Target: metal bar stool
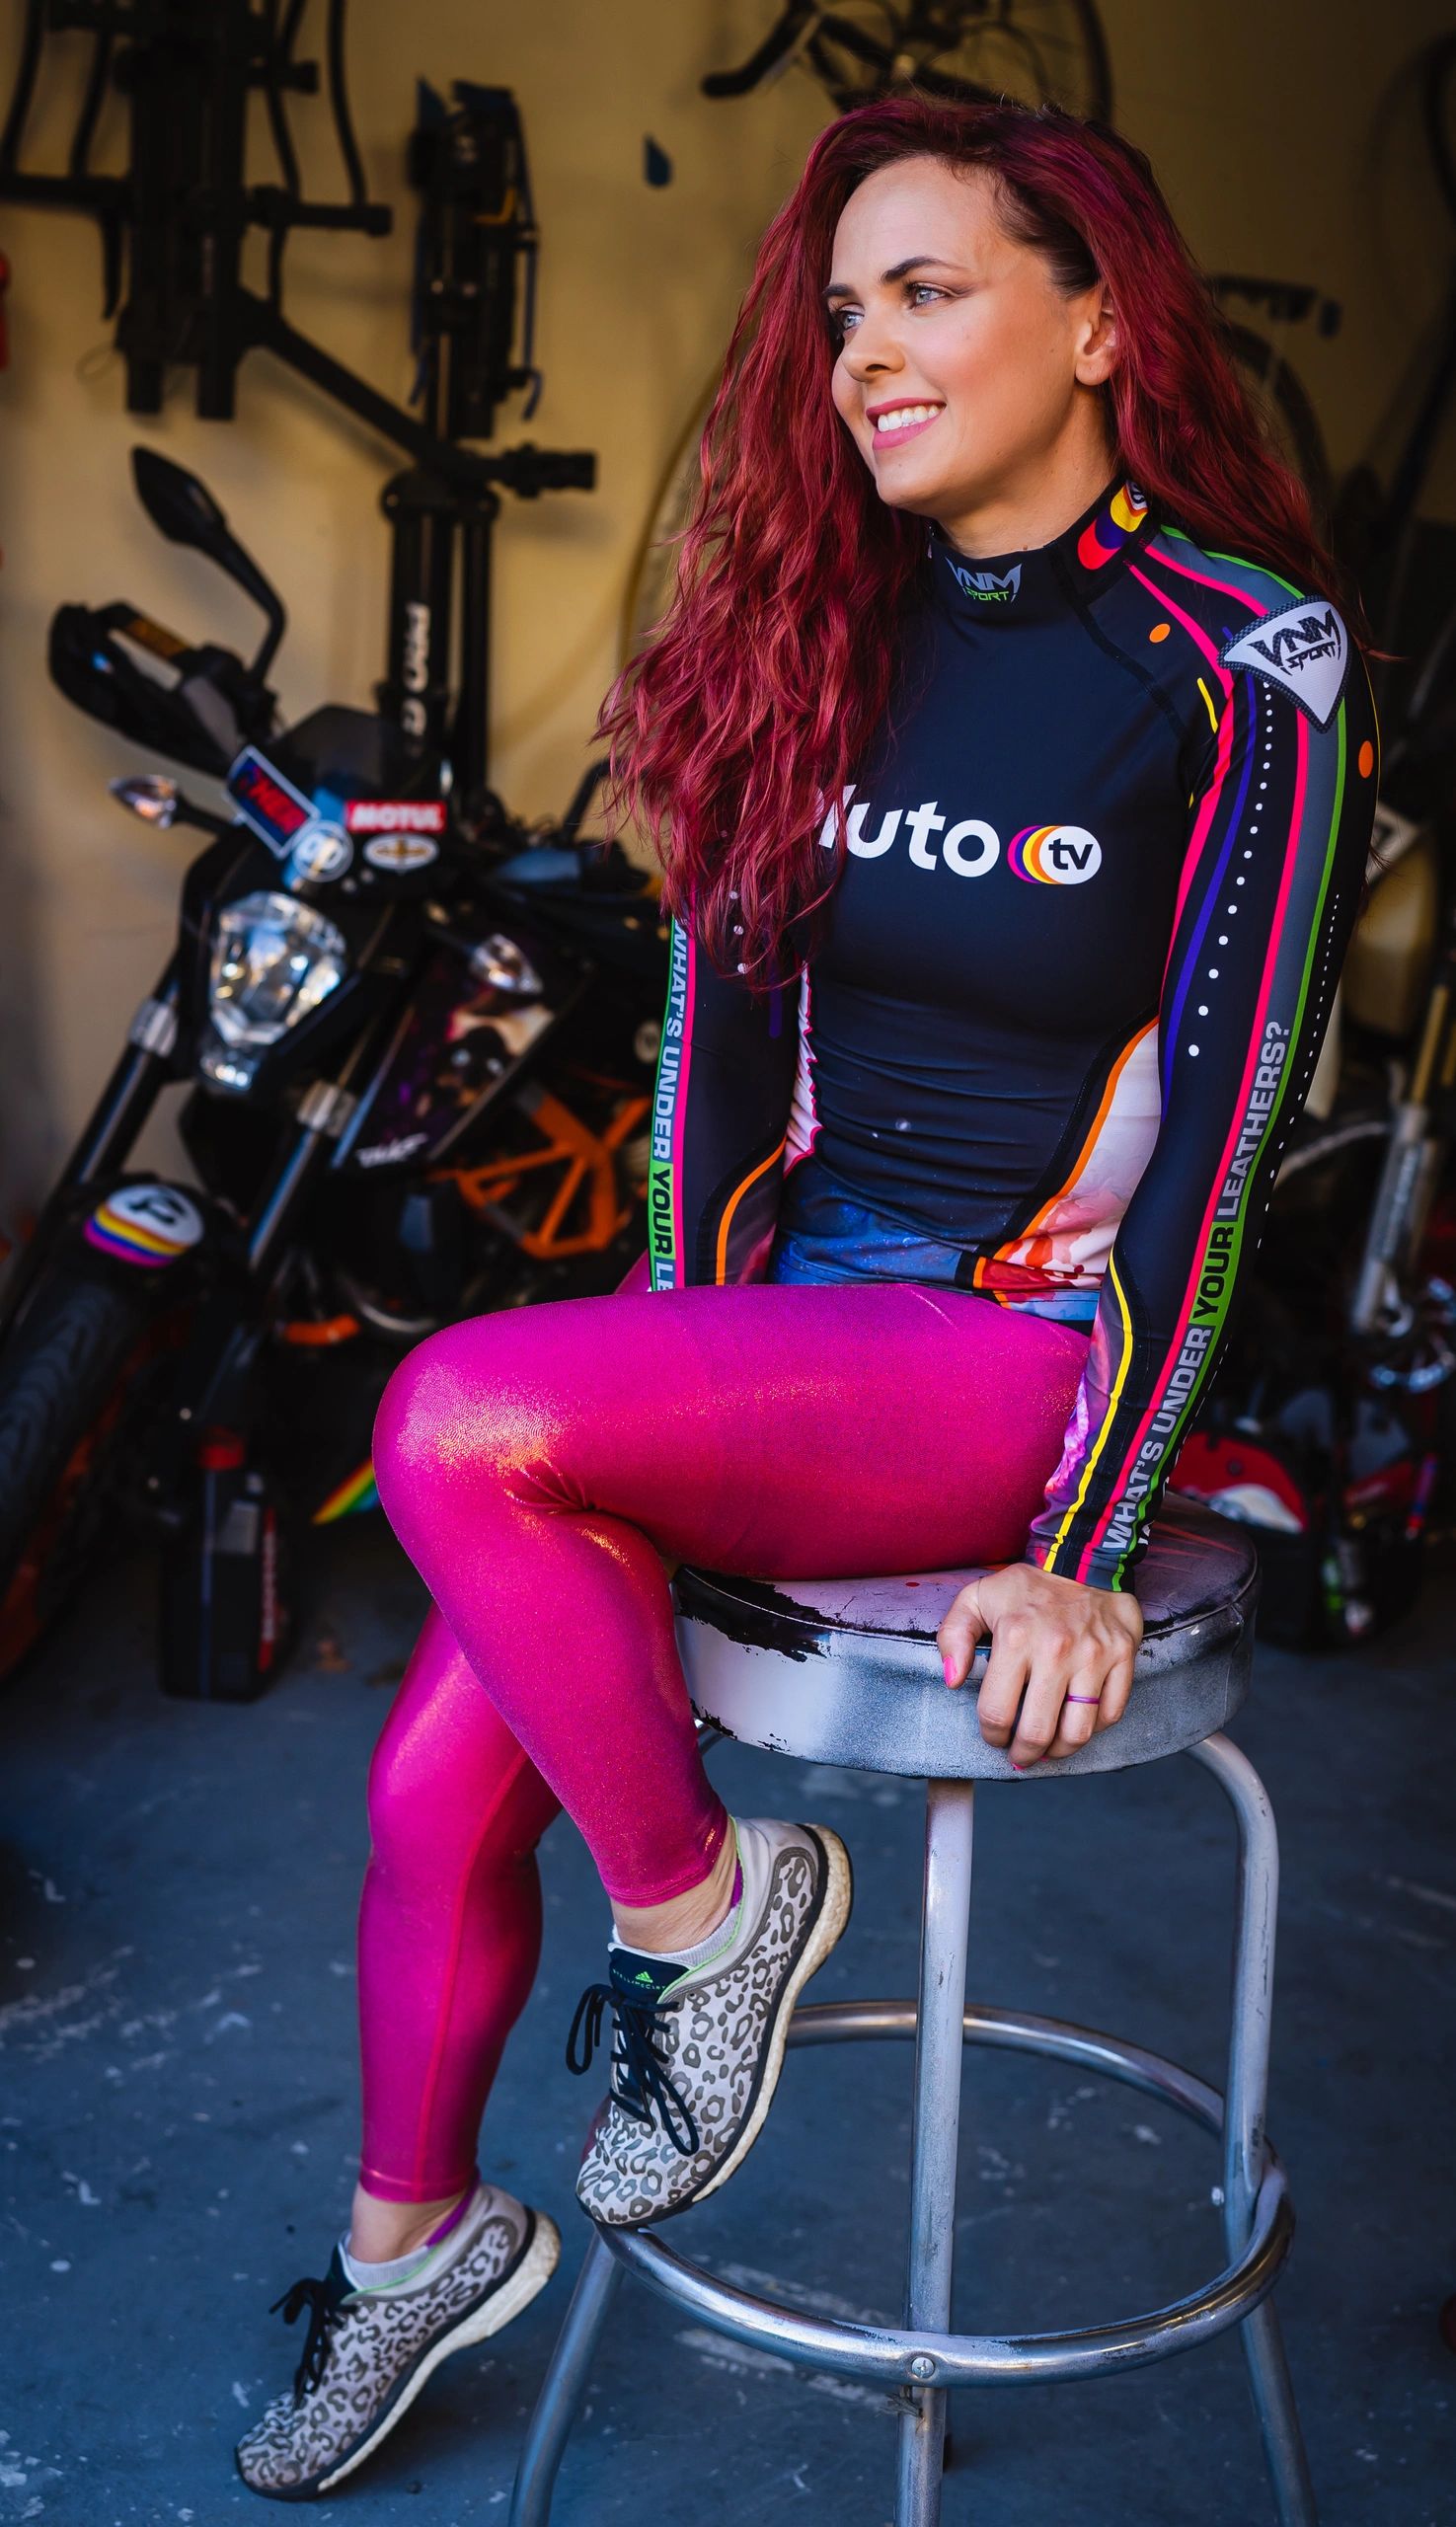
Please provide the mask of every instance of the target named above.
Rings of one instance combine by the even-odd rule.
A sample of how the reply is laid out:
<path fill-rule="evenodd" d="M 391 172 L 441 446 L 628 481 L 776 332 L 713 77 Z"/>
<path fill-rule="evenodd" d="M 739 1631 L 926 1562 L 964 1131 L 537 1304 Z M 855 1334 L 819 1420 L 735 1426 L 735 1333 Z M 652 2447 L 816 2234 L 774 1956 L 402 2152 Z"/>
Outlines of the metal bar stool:
<path fill-rule="evenodd" d="M 1115 1770 L 1187 1751 L 1217 1780 L 1236 1813 L 1239 1853 L 1230 2041 L 1225 2096 L 1168 2060 L 1118 2038 L 1049 2019 L 964 2005 L 975 1780 L 1035 1782 L 979 1737 L 972 1693 L 946 1690 L 934 1639 L 941 1618 L 970 1570 L 857 1580 L 766 1583 L 685 1568 L 675 1577 L 679 1642 L 694 1706 L 702 1719 L 742 1741 L 810 1761 L 926 1779 L 928 1788 L 919 2001 L 801 2006 L 788 2040 L 805 2045 L 867 2037 L 915 2038 L 908 2284 L 901 2329 L 825 2321 L 729 2287 L 663 2243 L 659 2230 L 596 2229 L 523 2445 L 510 2527 L 547 2527 L 557 2468 L 589 2379 L 591 2359 L 623 2273 L 629 2271 L 709 2327 L 795 2363 L 886 2389 L 901 2402 L 896 2527 L 937 2527 L 949 2388 L 1088 2378 L 1164 2359 L 1240 2326 L 1280 2527 L 1316 2527 L 1316 2509 L 1276 2316 L 1268 2295 L 1289 2251 L 1294 2224 L 1283 2172 L 1264 2133 L 1278 1866 L 1272 1809 L 1251 1763 L 1218 1731 L 1248 1693 L 1258 1564 L 1247 1534 L 1191 1502 L 1170 1495 L 1137 1577 L 1146 1627 L 1124 1720 L 1052 1768 L 1057 1777 Z M 1201 2289 L 1151 2313 L 1062 2333 L 1003 2337 L 950 2332 L 962 2044 L 1020 2049 L 1074 2063 L 1164 2099 L 1223 2140 L 1225 2269 Z"/>

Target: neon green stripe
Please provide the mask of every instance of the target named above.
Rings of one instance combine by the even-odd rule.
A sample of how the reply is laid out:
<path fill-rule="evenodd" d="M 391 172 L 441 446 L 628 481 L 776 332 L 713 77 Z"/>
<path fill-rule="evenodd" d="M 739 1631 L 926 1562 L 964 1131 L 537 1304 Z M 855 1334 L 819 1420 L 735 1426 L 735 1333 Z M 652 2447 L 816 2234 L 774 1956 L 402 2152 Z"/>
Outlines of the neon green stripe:
<path fill-rule="evenodd" d="M 678 1190 L 672 1159 L 677 1104 L 683 1092 L 683 1069 L 688 1057 L 685 1024 L 687 992 L 688 957 L 686 935 L 676 921 L 672 923 L 668 983 L 651 1108 L 648 1192 L 649 1257 L 651 1289 L 674 1288 L 678 1274 L 676 1220 Z M 675 1051 L 677 1064 L 670 1104 L 664 1117 L 660 1110 L 663 1069 L 671 1050 Z M 672 1020 L 677 1019 L 677 1034 L 672 1033 Z"/>
<path fill-rule="evenodd" d="M 1122 1329 L 1122 1352 L 1102 1429 L 1086 1464 L 1076 1496 L 1065 1514 L 1042 1567 L 1048 1571 L 1084 1502 L 1091 1479 L 1113 1424 L 1133 1353 L 1133 1339 L 1126 1299 L 1110 1253 L 1108 1270 L 1119 1311 Z"/>
<path fill-rule="evenodd" d="M 1338 761 L 1336 790 L 1319 897 L 1310 936 L 1283 1073 L 1268 1119 L 1264 1147 L 1274 1137 L 1299 1043 L 1314 962 L 1338 846 L 1345 781 L 1346 751 L 1346 708 L 1341 703 L 1338 720 Z M 1177 1448 L 1188 1420 L 1196 1406 L 1221 1338 L 1237 1278 L 1247 1216 L 1247 1197 L 1252 1168 L 1227 1264 L 1214 1323 L 1214 1336 L 1166 1445 L 1161 1463 Z M 1134 1512 L 1132 1522 L 1133 1544 L 1148 1514 L 1149 1494 Z M 1205 1248 L 1200 1273 L 1208 1267 L 1209 1248 Z"/>
<path fill-rule="evenodd" d="M 1236 567 L 1264 575 L 1296 598 L 1307 595 L 1296 583 L 1290 582 L 1264 564 L 1246 555 L 1234 555 L 1199 546 L 1189 534 L 1171 525 L 1165 525 L 1155 531 L 1154 542 L 1159 533 L 1188 544 L 1210 559 L 1227 562 Z"/>

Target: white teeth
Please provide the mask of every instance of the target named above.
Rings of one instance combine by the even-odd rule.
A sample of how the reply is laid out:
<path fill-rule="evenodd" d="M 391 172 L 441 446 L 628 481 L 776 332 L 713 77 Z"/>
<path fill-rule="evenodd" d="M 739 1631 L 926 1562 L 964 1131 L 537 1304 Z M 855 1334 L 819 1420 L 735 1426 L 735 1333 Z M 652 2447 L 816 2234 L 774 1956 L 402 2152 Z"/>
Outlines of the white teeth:
<path fill-rule="evenodd" d="M 880 415 L 876 421 L 875 426 L 878 433 L 896 430 L 929 420 L 941 407 L 933 405 L 915 405 L 896 409 Z"/>

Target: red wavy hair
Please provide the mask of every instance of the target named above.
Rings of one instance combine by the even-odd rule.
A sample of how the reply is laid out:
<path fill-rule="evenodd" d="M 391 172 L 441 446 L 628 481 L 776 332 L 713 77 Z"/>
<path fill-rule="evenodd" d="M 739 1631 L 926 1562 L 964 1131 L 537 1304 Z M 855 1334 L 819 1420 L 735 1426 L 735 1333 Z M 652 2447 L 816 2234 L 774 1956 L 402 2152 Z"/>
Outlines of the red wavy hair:
<path fill-rule="evenodd" d="M 652 837 L 663 868 L 663 906 L 693 929 L 720 967 L 767 988 L 806 954 L 845 856 L 841 831 L 827 884 L 813 835 L 889 708 L 897 645 L 891 634 L 925 547 L 926 520 L 885 506 L 830 396 L 836 351 L 821 300 L 837 222 L 850 193 L 873 172 L 911 156 L 991 172 L 1006 232 L 1047 257 L 1057 286 L 1073 295 L 1104 279 L 1119 323 L 1121 364 L 1105 388 L 1111 458 L 1146 492 L 1154 508 L 1199 541 L 1228 545 L 1310 592 L 1338 598 L 1366 631 L 1338 565 L 1318 539 L 1305 487 L 1275 453 L 1223 344 L 1216 307 L 1143 153 L 1113 131 L 1051 107 L 960 107 L 913 95 L 859 108 L 829 125 L 814 144 L 797 189 L 766 230 L 701 443 L 699 497 L 679 543 L 675 599 L 651 639 L 616 679 L 597 721 L 609 747 L 608 822 L 624 811 Z"/>

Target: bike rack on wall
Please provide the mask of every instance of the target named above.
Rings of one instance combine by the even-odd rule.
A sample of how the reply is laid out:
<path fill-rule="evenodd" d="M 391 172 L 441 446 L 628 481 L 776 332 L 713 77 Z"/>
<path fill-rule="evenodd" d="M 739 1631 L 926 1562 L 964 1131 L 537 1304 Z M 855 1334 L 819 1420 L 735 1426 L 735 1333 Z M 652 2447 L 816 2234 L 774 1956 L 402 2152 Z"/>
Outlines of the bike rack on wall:
<path fill-rule="evenodd" d="M 521 446 L 487 456 L 460 443 L 493 431 L 498 402 L 525 387 L 529 419 L 541 390 L 532 354 L 537 241 L 520 118 L 509 91 L 456 82 L 450 105 L 421 83 L 409 171 L 421 202 L 414 328 L 421 415 L 392 402 L 287 321 L 281 299 L 286 241 L 299 227 L 388 235 L 393 210 L 368 198 L 345 85 L 346 0 L 326 0 L 324 79 L 348 191 L 344 202 L 307 201 L 286 114 L 289 98 L 320 93 L 320 65 L 297 57 L 306 0 L 28 0 L 20 63 L 0 142 L 0 199 L 87 213 L 100 223 L 105 306 L 125 363 L 127 410 L 160 412 L 168 368 L 193 367 L 199 419 L 234 419 L 238 369 L 250 350 L 268 351 L 414 460 L 382 495 L 394 542 L 387 669 L 379 705 L 421 749 L 449 754 L 465 814 L 498 812 L 488 785 L 490 542 L 502 489 L 523 498 L 595 484 L 595 455 Z M 19 162 L 48 36 L 89 32 L 92 51 L 65 173 L 27 173 Z M 103 107 L 112 88 L 127 98 L 131 146 L 125 175 L 96 175 L 90 157 Z M 249 98 L 262 90 L 280 182 L 251 185 L 245 167 Z M 245 243 L 255 229 L 268 236 L 267 294 L 242 279 Z M 524 319 L 516 357 L 518 280 L 523 276 Z"/>

